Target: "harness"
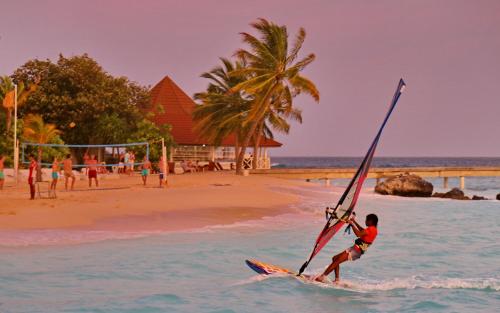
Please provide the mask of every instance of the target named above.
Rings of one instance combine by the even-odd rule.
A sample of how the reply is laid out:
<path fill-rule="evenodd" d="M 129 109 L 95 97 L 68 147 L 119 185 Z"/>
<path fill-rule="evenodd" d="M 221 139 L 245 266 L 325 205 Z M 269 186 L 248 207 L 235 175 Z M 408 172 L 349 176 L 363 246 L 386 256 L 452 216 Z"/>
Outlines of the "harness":
<path fill-rule="evenodd" d="M 372 243 L 365 242 L 365 241 L 360 238 L 358 238 L 355 240 L 355 244 L 360 250 L 362 255 L 363 254 L 364 254 L 368 248 Z"/>

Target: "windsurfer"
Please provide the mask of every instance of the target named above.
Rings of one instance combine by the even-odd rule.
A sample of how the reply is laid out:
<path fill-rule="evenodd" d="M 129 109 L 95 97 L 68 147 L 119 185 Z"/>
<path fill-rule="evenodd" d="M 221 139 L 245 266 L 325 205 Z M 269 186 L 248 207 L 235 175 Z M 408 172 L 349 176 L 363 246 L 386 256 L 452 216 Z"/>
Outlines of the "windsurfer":
<path fill-rule="evenodd" d="M 377 229 L 378 219 L 377 215 L 373 214 L 367 215 L 365 220 L 366 228 L 364 228 L 356 222 L 354 213 L 349 222 L 353 231 L 358 238 L 355 240 L 355 244 L 351 247 L 333 257 L 332 262 L 323 273 L 314 280 L 326 283 L 326 277 L 333 271 L 335 271 L 335 282 L 339 282 L 340 278 L 340 264 L 346 261 L 353 261 L 358 259 L 365 253 L 368 248 L 374 241 L 378 233 Z"/>

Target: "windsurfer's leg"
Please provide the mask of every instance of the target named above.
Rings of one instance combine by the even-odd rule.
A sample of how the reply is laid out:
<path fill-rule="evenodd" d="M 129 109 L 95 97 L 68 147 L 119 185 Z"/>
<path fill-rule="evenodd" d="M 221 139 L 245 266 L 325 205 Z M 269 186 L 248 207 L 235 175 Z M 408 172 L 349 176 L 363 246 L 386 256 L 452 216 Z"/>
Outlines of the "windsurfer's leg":
<path fill-rule="evenodd" d="M 327 268 L 322 275 L 319 276 L 315 279 L 322 282 L 331 272 L 335 270 L 336 281 L 338 280 L 339 274 L 339 265 L 347 260 L 348 260 L 348 256 L 345 250 L 332 258 L 332 262 Z"/>
<path fill-rule="evenodd" d="M 335 263 L 336 266 L 334 267 L 335 275 L 335 282 L 338 282 L 340 279 L 340 264 L 348 260 L 348 253 L 345 251 L 340 254 L 339 254 L 337 259 Z"/>

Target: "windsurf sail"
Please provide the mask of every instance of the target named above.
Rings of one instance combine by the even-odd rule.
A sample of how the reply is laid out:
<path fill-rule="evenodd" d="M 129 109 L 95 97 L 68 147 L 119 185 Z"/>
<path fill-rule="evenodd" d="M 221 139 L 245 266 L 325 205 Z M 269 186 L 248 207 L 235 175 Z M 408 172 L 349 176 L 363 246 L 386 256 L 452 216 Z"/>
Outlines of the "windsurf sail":
<path fill-rule="evenodd" d="M 302 274 L 311 261 L 329 241 L 347 222 L 353 212 L 362 187 L 363 183 L 366 178 L 379 140 L 384 128 L 398 101 L 400 96 L 406 85 L 403 79 L 400 79 L 398 86 L 394 95 L 388 111 L 383 121 L 359 168 L 333 210 L 327 214 L 328 219 L 326 224 L 317 238 L 311 254 L 308 260 L 300 267 L 299 275 Z"/>

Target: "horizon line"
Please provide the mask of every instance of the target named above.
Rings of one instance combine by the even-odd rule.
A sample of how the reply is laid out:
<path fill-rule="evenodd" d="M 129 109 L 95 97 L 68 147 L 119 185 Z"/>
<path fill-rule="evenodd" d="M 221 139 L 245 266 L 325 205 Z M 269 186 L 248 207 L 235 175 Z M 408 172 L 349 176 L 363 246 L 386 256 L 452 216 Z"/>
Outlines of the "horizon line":
<path fill-rule="evenodd" d="M 499 158 L 500 160 L 500 156 L 374 156 L 374 158 L 449 158 L 447 159 L 456 158 L 454 159 L 463 158 Z M 281 157 L 290 158 L 327 158 L 331 157 L 340 158 L 363 158 L 363 156 L 347 156 L 323 155 L 311 156 L 289 155 L 283 155 L 273 156 L 271 155 L 272 158 L 277 158 Z"/>

